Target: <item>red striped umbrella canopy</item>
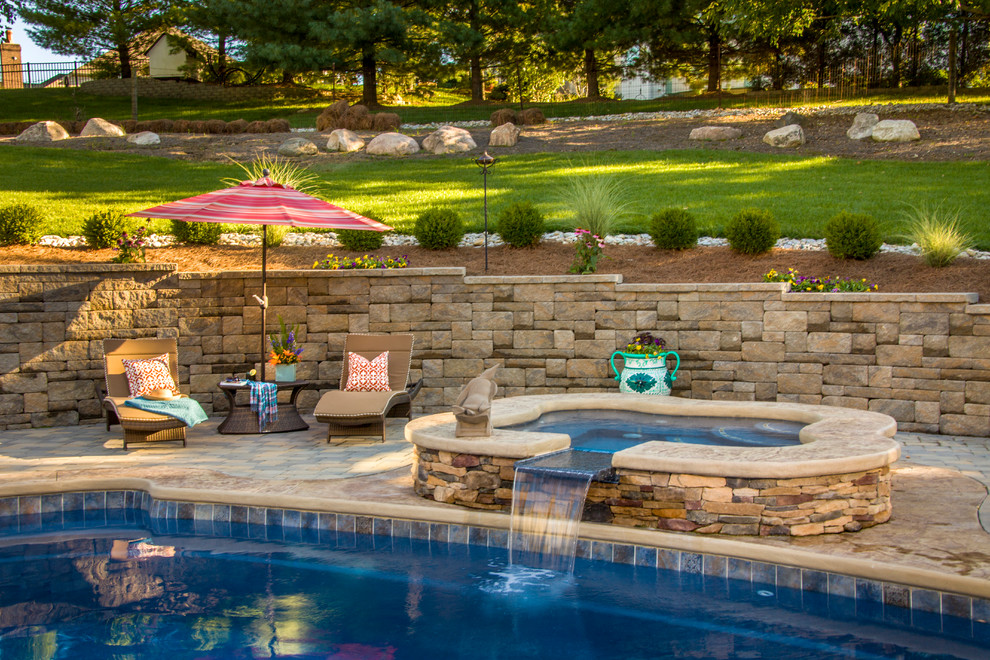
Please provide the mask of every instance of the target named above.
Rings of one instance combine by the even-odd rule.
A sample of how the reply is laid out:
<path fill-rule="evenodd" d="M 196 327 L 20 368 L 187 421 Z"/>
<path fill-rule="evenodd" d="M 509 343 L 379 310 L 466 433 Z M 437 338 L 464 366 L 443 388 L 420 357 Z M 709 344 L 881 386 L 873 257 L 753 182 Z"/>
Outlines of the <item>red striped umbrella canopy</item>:
<path fill-rule="evenodd" d="M 263 380 L 266 337 L 266 312 L 269 304 L 266 293 L 267 273 L 267 225 L 282 225 L 300 227 L 386 231 L 391 227 L 334 205 L 274 181 L 267 174 L 256 181 L 244 181 L 238 185 L 128 214 L 128 216 L 185 221 L 264 225 L 265 232 L 262 241 L 262 296 L 254 296 L 261 308 L 260 369 L 257 378 Z"/>
<path fill-rule="evenodd" d="M 392 227 L 334 205 L 273 181 L 270 177 L 266 176 L 256 181 L 245 181 L 235 186 L 164 204 L 127 215 L 137 217 L 202 222 L 273 225 L 283 225 L 301 227 L 387 231 Z"/>

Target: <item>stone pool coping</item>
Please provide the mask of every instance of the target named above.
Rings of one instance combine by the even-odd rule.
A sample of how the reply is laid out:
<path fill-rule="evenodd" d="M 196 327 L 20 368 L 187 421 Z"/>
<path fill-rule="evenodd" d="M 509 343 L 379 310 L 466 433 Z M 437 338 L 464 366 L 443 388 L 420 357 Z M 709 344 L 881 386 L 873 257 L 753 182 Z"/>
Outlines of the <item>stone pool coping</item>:
<path fill-rule="evenodd" d="M 0 484 L 0 498 L 79 492 L 117 490 L 139 490 L 158 500 L 296 511 L 323 512 L 382 520 L 396 520 L 503 531 L 509 528 L 509 515 L 423 501 L 407 492 L 405 470 L 396 470 L 376 476 L 320 482 L 275 482 L 233 478 L 214 472 L 188 470 L 136 476 L 106 474 L 118 471 L 94 469 L 76 473 L 56 472 L 33 475 L 25 474 Z M 817 543 L 807 538 L 809 549 L 778 539 L 756 538 L 741 540 L 637 529 L 581 522 L 580 537 L 591 543 L 652 548 L 676 552 L 726 558 L 811 570 L 985 600 L 990 599 L 990 577 L 977 577 L 951 559 L 943 561 L 939 569 L 897 563 L 884 553 L 901 553 L 897 547 L 877 548 L 863 552 L 856 547 L 844 554 L 835 551 L 843 547 L 833 542 Z M 985 492 L 977 493 L 976 483 L 951 471 L 932 468 L 928 469 L 949 494 L 972 489 L 973 505 L 978 506 Z M 943 474 L 954 475 L 958 483 L 951 483 Z M 884 526 L 874 528 L 881 540 Z"/>
<path fill-rule="evenodd" d="M 896 432 L 896 421 L 887 415 L 853 409 L 782 402 L 740 402 L 703 400 L 630 394 L 596 393 L 521 396 L 494 400 L 492 407 L 493 435 L 487 438 L 457 438 L 454 434 L 455 420 L 452 414 L 444 413 L 413 419 L 405 428 L 406 439 L 418 446 L 438 451 L 509 458 L 525 458 L 570 447 L 570 438 L 563 434 L 508 430 L 503 427 L 533 420 L 543 413 L 554 411 L 594 409 L 625 410 L 668 415 L 767 418 L 807 423 L 800 433 L 802 445 L 783 447 L 744 448 L 649 442 L 617 452 L 613 458 L 613 467 L 647 471 L 711 476 L 785 479 L 858 472 L 890 465 L 900 456 L 900 445 L 892 439 Z"/>

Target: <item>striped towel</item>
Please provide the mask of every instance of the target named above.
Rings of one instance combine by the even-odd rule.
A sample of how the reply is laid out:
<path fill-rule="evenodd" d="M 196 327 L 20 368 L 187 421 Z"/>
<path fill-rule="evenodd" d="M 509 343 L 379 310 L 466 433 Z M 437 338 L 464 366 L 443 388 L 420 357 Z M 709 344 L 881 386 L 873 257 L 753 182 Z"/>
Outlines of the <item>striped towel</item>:
<path fill-rule="evenodd" d="M 278 417 L 277 404 L 277 384 L 270 382 L 248 381 L 250 392 L 250 401 L 251 409 L 258 411 L 259 426 L 259 430 L 263 430 L 269 423 L 277 421 Z"/>

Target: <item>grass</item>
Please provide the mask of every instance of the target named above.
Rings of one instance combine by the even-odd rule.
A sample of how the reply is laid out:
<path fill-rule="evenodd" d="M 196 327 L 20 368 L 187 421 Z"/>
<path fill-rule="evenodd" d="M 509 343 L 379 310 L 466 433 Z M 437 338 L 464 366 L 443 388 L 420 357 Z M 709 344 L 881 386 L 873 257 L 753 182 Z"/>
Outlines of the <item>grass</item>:
<path fill-rule="evenodd" d="M 990 227 L 986 209 L 990 207 L 990 189 L 981 184 L 990 177 L 990 162 L 892 162 L 691 150 L 659 152 L 635 151 L 588 155 L 533 154 L 505 157 L 488 173 L 489 223 L 506 204 L 531 201 L 546 215 L 549 229 L 573 229 L 575 221 L 557 195 L 571 178 L 610 174 L 622 178 L 631 211 L 613 230 L 618 233 L 646 233 L 651 215 L 664 207 L 686 208 L 696 216 L 701 234 L 718 235 L 731 216 L 746 207 L 771 210 L 786 237 L 822 237 L 825 222 L 839 211 L 868 214 L 878 219 L 885 240 L 905 242 L 904 212 L 913 206 L 944 204 L 960 211 L 960 229 L 971 237 L 976 248 L 990 250 Z M 132 211 L 223 187 L 220 179 L 242 175 L 236 164 L 187 162 L 139 156 L 52 149 L 5 146 L 0 147 L 0 176 L 7 191 L 3 203 L 26 202 L 41 205 L 49 218 L 45 233 L 77 234 L 85 216 L 114 203 Z M 446 206 L 456 210 L 474 232 L 483 227 L 482 184 L 477 167 L 470 158 L 367 160 L 333 158 L 311 167 L 324 181 L 324 195 L 330 202 L 373 216 L 403 231 L 410 231 L 417 215 L 431 206 Z"/>
<path fill-rule="evenodd" d="M 825 105 L 838 106 L 877 103 L 945 103 L 944 88 L 911 88 L 896 90 L 871 90 L 867 93 L 847 94 L 848 90 L 812 89 L 777 92 L 727 93 L 715 95 L 680 94 L 653 100 L 636 100 L 526 104 L 540 108 L 548 118 L 620 114 L 634 112 L 679 111 L 695 109 L 788 107 Z M 139 98 L 139 118 L 143 120 L 162 119 L 244 119 L 250 121 L 285 117 L 294 128 L 312 128 L 320 111 L 333 101 L 328 94 L 325 98 L 307 99 L 276 98 L 270 101 L 239 101 L 199 103 L 186 100 Z M 130 97 L 113 97 L 97 96 L 63 88 L 51 89 L 0 90 L 0 121 L 74 120 L 78 108 L 81 118 L 100 117 L 110 120 L 131 119 Z M 519 107 L 507 102 L 479 106 L 457 105 L 467 97 L 449 90 L 437 89 L 431 98 L 409 97 L 406 105 L 389 109 L 398 112 L 405 124 L 417 124 L 477 120 L 487 120 L 497 107 Z M 960 90 L 957 98 L 961 103 L 990 104 L 990 89 Z"/>

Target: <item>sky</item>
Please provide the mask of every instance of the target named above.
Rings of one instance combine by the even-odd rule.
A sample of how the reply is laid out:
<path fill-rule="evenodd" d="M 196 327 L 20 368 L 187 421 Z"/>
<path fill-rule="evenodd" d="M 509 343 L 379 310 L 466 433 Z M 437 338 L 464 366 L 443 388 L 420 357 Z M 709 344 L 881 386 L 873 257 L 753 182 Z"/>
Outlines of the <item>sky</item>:
<path fill-rule="evenodd" d="M 29 63 L 49 63 L 71 61 L 80 59 L 55 54 L 38 46 L 31 41 L 26 31 L 26 26 L 19 20 L 16 19 L 12 27 L 13 31 L 12 39 L 13 43 L 21 45 L 22 62 Z"/>

